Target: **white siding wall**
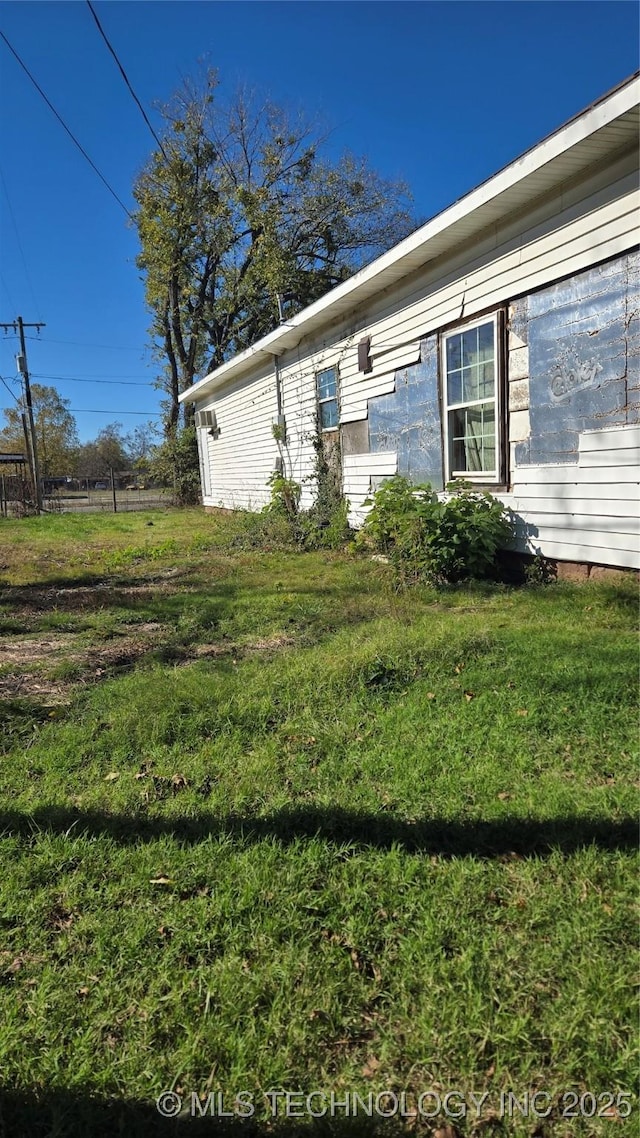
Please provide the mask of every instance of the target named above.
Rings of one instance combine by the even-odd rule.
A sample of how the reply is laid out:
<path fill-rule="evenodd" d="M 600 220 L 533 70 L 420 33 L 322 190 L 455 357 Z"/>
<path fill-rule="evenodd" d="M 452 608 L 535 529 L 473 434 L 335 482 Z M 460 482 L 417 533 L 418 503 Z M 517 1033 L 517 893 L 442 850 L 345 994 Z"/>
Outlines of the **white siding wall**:
<path fill-rule="evenodd" d="M 519 467 L 513 473 L 514 487 L 512 493 L 498 495 L 517 515 L 518 549 L 550 558 L 640 569 L 640 427 L 628 426 L 580 433 L 579 441 L 579 459 L 577 464 L 566 466 L 545 465 Z"/>
<path fill-rule="evenodd" d="M 517 550 L 554 559 L 589 562 L 616 567 L 640 569 L 640 428 L 635 426 L 583 432 L 579 438 L 579 462 L 573 465 L 549 465 L 522 467 L 514 471 L 514 492 L 496 494 L 516 515 Z M 381 479 L 397 472 L 397 455 L 393 452 L 344 456 L 345 495 L 350 501 L 349 521 L 352 525 L 359 526 L 369 510 L 362 504 Z"/>
<path fill-rule="evenodd" d="M 199 427 L 196 432 L 200 473 L 201 486 L 203 502 L 207 502 L 211 495 L 211 463 L 208 443 L 209 445 L 208 429 Z"/>
<path fill-rule="evenodd" d="M 349 523 L 354 526 L 359 526 L 367 515 L 368 508 L 364 506 L 364 501 L 381 480 L 391 476 L 397 472 L 397 452 L 379 452 L 374 454 L 354 455 L 345 455 L 343 459 L 344 483 L 344 493 L 349 502 Z"/>
<path fill-rule="evenodd" d="M 198 410 L 215 409 L 220 436 L 214 439 L 206 432 L 202 432 L 207 452 L 203 457 L 204 462 L 208 460 L 211 477 L 210 495 L 202 497 L 205 505 L 239 509 L 260 508 L 269 501 L 270 492 L 266 482 L 274 469 L 278 451 L 272 430 L 277 411 L 274 369 L 264 369 L 262 373 L 250 383 L 231 386 L 198 405 Z"/>
<path fill-rule="evenodd" d="M 310 438 L 315 428 L 315 371 L 335 364 L 339 367 L 342 423 L 366 419 L 369 399 L 394 391 L 395 371 L 419 360 L 419 340 L 427 334 L 631 249 L 638 241 L 638 203 L 635 155 L 628 155 L 534 203 L 527 210 L 496 225 L 446 258 L 440 258 L 336 325 L 281 356 L 282 397 L 288 437 L 285 473 L 303 484 L 303 507 L 311 503 L 314 488 L 306 481 L 314 464 Z M 637 542 L 629 517 L 637 513 L 637 484 L 631 446 L 622 443 L 623 438 L 638 440 L 632 431 L 584 433 L 578 466 L 515 468 L 514 493 L 503 497 L 522 516 L 520 546 L 553 557 L 615 565 L 639 565 Z M 198 409 L 215 408 L 221 437 L 206 440 L 212 489 L 204 504 L 241 508 L 260 507 L 269 500 L 267 482 L 279 451 L 271 432 L 276 413 L 275 369 L 272 365 L 200 402 Z M 396 454 L 344 455 L 344 492 L 350 500 L 352 522 L 363 520 L 362 502 L 378 479 L 397 470 Z M 357 370 L 357 343 L 365 334 L 371 337 L 372 372 L 366 376 Z M 588 440 L 616 434 L 604 448 Z M 518 403 L 510 405 L 514 431 L 517 423 Z"/>
<path fill-rule="evenodd" d="M 314 465 L 314 449 L 311 441 L 316 429 L 315 371 L 324 366 L 319 355 L 316 361 L 312 355 L 305 354 L 303 365 L 295 358 L 295 353 L 291 352 L 285 356 L 281 372 L 282 409 L 286 422 L 287 444 L 284 453 L 286 475 L 301 484 L 302 492 L 300 504 L 303 509 L 310 508 L 314 498 L 314 487 L 309 477 Z"/>

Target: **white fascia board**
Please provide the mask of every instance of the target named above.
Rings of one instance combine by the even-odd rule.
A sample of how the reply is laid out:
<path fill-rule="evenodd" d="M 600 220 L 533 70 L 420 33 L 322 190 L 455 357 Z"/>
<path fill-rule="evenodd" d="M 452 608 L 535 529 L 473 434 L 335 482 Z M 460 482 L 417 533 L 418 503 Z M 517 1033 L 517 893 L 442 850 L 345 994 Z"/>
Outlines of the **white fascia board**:
<path fill-rule="evenodd" d="M 216 388 L 233 376 L 248 370 L 246 365 L 279 354 L 287 348 L 298 344 L 308 330 L 318 323 L 318 317 L 336 313 L 358 303 L 357 293 L 378 279 L 380 289 L 404 276 L 402 261 L 415 260 L 418 253 L 424 261 L 429 260 L 428 245 L 437 236 L 451 229 L 451 245 L 455 244 L 455 227 L 460 222 L 566 153 L 640 103 L 640 75 L 637 75 L 528 151 L 430 220 L 398 244 L 250 347 L 218 367 L 179 396 L 179 402 L 195 401 L 207 392 Z"/>

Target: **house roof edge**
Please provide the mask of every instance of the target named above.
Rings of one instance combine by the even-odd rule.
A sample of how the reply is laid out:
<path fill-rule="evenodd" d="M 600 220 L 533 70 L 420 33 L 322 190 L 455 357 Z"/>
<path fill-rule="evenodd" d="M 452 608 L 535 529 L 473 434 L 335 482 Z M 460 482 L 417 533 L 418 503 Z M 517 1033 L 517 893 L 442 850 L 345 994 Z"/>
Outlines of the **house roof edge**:
<path fill-rule="evenodd" d="M 379 290 L 402 274 L 397 271 L 402 262 L 423 249 L 426 255 L 430 241 L 450 228 L 452 233 L 458 223 L 496 198 L 508 188 L 524 181 L 544 166 L 552 162 L 640 103 L 640 70 L 603 95 L 519 156 L 434 216 L 400 242 L 244 351 L 234 356 L 194 384 L 178 397 L 180 402 L 195 401 L 231 379 L 243 375 L 255 364 L 295 346 L 320 322 L 324 323 L 347 299 L 357 305 L 359 292 L 363 294 L 379 278 Z"/>

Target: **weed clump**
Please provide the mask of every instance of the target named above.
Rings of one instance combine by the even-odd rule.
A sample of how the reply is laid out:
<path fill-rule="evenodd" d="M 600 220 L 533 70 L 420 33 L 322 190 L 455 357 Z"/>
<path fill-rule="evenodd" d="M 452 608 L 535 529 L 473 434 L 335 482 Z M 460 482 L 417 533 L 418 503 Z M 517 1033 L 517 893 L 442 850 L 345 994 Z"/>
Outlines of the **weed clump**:
<path fill-rule="evenodd" d="M 524 573 L 525 582 L 530 588 L 543 587 L 556 582 L 557 578 L 557 570 L 552 561 L 545 558 L 540 554 L 536 554 L 526 566 L 525 564 Z"/>

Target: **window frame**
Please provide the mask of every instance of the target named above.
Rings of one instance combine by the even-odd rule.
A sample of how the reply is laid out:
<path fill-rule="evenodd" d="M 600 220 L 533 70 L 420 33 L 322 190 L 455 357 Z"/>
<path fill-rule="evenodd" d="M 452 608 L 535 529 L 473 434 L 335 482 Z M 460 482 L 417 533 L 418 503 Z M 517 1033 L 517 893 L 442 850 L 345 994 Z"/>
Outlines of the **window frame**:
<path fill-rule="evenodd" d="M 339 369 L 337 364 L 322 368 L 315 372 L 315 386 L 317 413 L 318 428 L 321 434 L 325 434 L 339 431 L 340 418 L 339 377 Z M 320 377 L 328 372 L 333 372 L 335 377 L 335 394 L 330 396 L 320 397 Z M 335 403 L 336 409 L 336 422 L 334 426 L 322 426 L 322 416 L 321 407 L 329 403 Z"/>
<path fill-rule="evenodd" d="M 440 363 L 440 384 L 443 431 L 443 462 L 446 484 L 451 481 L 466 480 L 480 486 L 485 485 L 495 486 L 505 484 L 505 467 L 504 378 L 505 359 L 504 342 L 504 313 L 502 309 L 495 309 L 463 322 L 458 322 L 441 333 L 439 339 Z M 494 377 L 492 397 L 449 403 L 448 395 L 447 343 L 449 339 L 488 324 L 493 324 L 494 352 Z M 492 470 L 466 471 L 456 470 L 453 466 L 453 439 L 450 428 L 450 421 L 453 411 L 488 403 L 493 402 L 495 429 L 495 466 Z"/>

